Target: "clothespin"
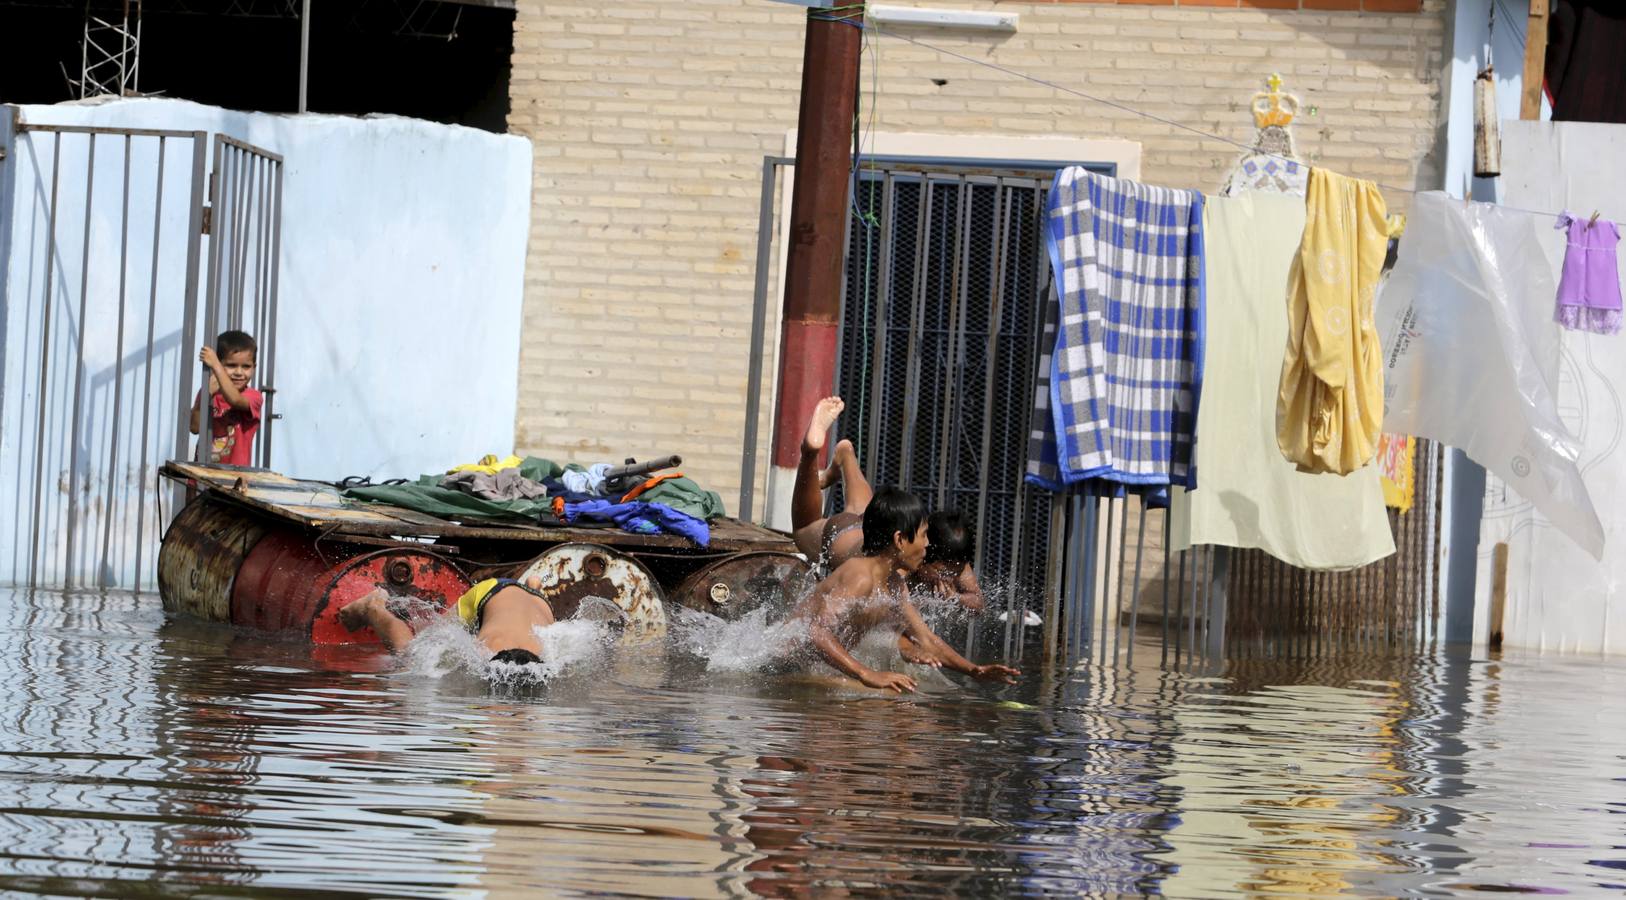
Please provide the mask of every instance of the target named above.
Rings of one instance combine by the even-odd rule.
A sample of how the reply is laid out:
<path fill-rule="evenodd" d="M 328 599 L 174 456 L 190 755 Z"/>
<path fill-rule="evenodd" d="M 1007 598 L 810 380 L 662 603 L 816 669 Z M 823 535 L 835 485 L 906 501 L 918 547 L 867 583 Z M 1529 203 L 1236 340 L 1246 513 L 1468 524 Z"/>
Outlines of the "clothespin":
<path fill-rule="evenodd" d="M 1599 210 L 1595 210 L 1590 217 L 1588 225 L 1589 228 L 1595 226 L 1599 218 L 1600 214 Z"/>

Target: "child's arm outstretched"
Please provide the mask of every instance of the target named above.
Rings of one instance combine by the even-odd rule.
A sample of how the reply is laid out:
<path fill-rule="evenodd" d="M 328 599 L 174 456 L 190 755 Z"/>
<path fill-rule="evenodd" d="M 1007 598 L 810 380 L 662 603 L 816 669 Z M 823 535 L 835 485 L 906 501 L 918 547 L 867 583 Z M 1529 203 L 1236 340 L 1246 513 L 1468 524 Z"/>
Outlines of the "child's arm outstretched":
<path fill-rule="evenodd" d="M 983 680 L 1000 681 L 1007 684 L 1014 684 L 1021 673 L 1016 669 L 999 664 L 977 665 L 964 658 L 930 629 L 912 602 L 905 598 L 900 598 L 899 608 L 910 636 L 916 647 L 926 649 L 936 658 L 936 664 Z"/>
<path fill-rule="evenodd" d="M 843 586 L 843 577 L 839 572 L 820 584 L 798 608 L 795 617 L 802 619 L 807 623 L 809 641 L 825 660 L 834 668 L 868 687 L 896 691 L 900 693 L 915 691 L 916 685 L 914 679 L 900 673 L 873 670 L 864 665 L 851 654 L 828 626 L 827 600 L 833 597 L 837 599 L 853 599 L 846 594 L 837 595 L 837 589 Z M 858 595 L 866 592 L 849 590 L 847 594 Z"/>

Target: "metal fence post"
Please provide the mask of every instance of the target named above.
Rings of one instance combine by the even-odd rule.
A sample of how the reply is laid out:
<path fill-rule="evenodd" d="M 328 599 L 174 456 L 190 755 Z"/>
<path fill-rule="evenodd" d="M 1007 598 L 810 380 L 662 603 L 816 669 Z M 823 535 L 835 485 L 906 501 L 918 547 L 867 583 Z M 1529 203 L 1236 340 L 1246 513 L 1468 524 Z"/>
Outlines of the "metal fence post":
<path fill-rule="evenodd" d="M 762 162 L 761 190 L 756 255 L 756 265 L 747 378 L 746 404 L 738 507 L 736 513 L 740 519 L 753 519 L 758 436 L 762 386 L 762 363 L 765 350 L 766 308 L 775 206 L 775 188 L 778 158 L 766 155 Z"/>

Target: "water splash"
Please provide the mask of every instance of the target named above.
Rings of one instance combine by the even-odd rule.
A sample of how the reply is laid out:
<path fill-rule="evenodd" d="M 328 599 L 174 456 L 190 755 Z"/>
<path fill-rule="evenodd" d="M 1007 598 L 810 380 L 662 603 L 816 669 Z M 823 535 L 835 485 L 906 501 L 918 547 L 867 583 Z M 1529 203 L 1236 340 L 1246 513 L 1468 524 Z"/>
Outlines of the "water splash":
<path fill-rule="evenodd" d="M 737 620 L 729 621 L 702 611 L 678 607 L 669 625 L 669 637 L 673 645 L 705 661 L 709 672 L 746 672 L 767 669 L 804 658 L 808 649 L 808 630 L 805 622 L 795 618 L 768 623 L 768 610 L 761 608 L 754 610 Z"/>
<path fill-rule="evenodd" d="M 732 622 L 707 613 L 686 608 L 677 610 L 669 626 L 669 636 L 678 649 L 704 661 L 709 674 L 768 673 L 778 675 L 802 675 L 833 680 L 846 677 L 823 661 L 809 640 L 807 623 L 799 618 L 770 622 L 768 611 L 759 608 Z M 852 656 L 866 666 L 880 670 L 903 672 L 915 677 L 920 693 L 932 693 L 955 688 L 955 684 L 934 668 L 905 663 L 898 649 L 898 630 L 877 626 L 848 648 Z"/>
<path fill-rule="evenodd" d="M 541 646 L 541 662 L 530 664 L 491 662 L 491 651 L 472 633 L 453 617 L 443 616 L 420 628 L 403 654 L 403 670 L 413 676 L 440 679 L 453 675 L 472 676 L 492 683 L 510 685 L 548 683 L 569 672 L 593 668 L 607 659 L 613 650 L 617 620 L 622 612 L 611 602 L 589 597 L 581 606 L 586 615 L 534 629 Z M 614 616 L 604 610 L 604 605 L 614 611 Z"/>

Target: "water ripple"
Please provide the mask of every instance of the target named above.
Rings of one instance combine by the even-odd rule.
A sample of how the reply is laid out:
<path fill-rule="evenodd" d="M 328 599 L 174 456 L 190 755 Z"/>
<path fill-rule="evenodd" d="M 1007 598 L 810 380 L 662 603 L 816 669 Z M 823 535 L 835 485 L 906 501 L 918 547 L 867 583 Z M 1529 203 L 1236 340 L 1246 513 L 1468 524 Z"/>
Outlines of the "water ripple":
<path fill-rule="evenodd" d="M 664 653 L 617 650 L 592 625 L 550 637 L 562 664 L 535 683 L 493 683 L 480 676 L 477 648 L 450 629 L 397 666 L 357 650 L 319 650 L 207 625 L 166 621 L 148 596 L 0 593 L 0 885 L 7 894 L 126 894 L 449 896 L 513 893 L 795 897 L 841 893 L 1106 896 L 1405 895 L 1618 892 L 1625 881 L 1626 663 L 1590 658 L 1262 661 L 1233 664 L 1220 678 L 1102 666 L 1033 670 L 1017 689 L 999 690 L 940 677 L 915 698 L 871 698 L 763 675 L 759 667 L 788 637 L 705 625 Z"/>

